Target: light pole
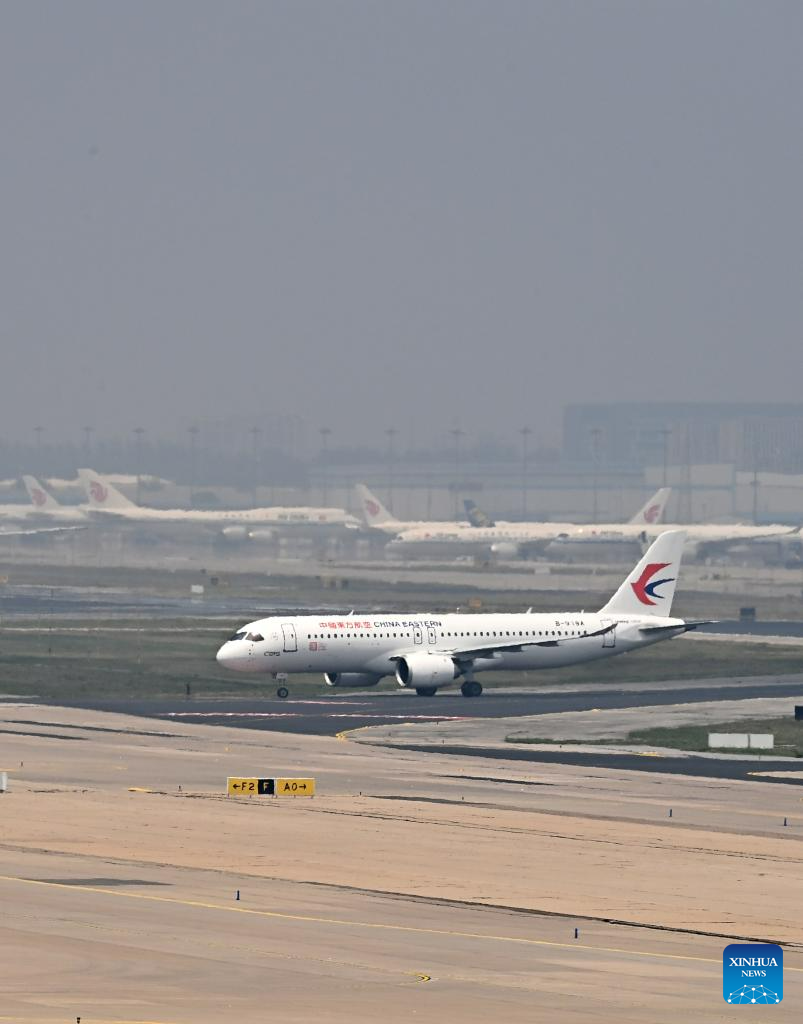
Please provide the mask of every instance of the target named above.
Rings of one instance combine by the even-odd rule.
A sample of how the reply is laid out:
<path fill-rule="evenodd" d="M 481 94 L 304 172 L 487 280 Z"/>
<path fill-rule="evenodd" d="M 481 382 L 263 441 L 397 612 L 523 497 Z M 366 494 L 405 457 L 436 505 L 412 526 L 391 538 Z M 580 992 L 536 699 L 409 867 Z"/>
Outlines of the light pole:
<path fill-rule="evenodd" d="M 662 438 L 662 455 L 663 461 L 662 486 L 666 489 L 668 476 L 668 441 L 671 434 L 671 429 L 665 426 L 659 432 Z"/>
<path fill-rule="evenodd" d="M 142 463 L 142 439 L 146 429 L 140 426 L 133 429 L 136 441 L 136 470 L 137 474 L 136 485 L 136 503 L 141 505 L 141 485 Z"/>
<path fill-rule="evenodd" d="M 528 443 L 532 430 L 527 425 L 518 430 L 522 438 L 522 519 L 526 520 L 528 512 Z"/>
<path fill-rule="evenodd" d="M 596 524 L 598 521 L 598 484 L 599 462 L 599 443 L 602 431 L 598 426 L 591 429 L 592 446 L 593 468 L 593 497 L 592 522 Z"/>
<path fill-rule="evenodd" d="M 388 473 L 388 508 L 393 513 L 394 483 L 394 459 L 395 455 L 394 442 L 397 431 L 394 427 L 390 427 L 385 430 L 388 441 L 387 453 Z"/>
<path fill-rule="evenodd" d="M 458 506 L 458 499 L 460 476 L 461 439 L 464 437 L 465 433 L 462 429 L 456 427 L 449 431 L 454 441 L 455 472 L 454 491 L 454 517 L 456 521 L 459 515 Z"/>
<path fill-rule="evenodd" d="M 197 465 L 197 438 L 201 429 L 196 425 L 188 427 L 188 433 L 190 437 L 190 485 L 189 489 L 190 507 L 193 508 L 195 504 L 195 496 Z"/>
<path fill-rule="evenodd" d="M 91 436 L 94 430 L 93 426 L 85 426 L 82 428 L 84 435 L 84 452 L 88 461 L 88 459 L 91 454 Z"/>
<path fill-rule="evenodd" d="M 252 504 L 255 509 L 258 505 L 258 488 L 260 484 L 261 476 L 261 457 L 260 440 L 262 433 L 260 426 L 254 425 L 249 432 L 252 436 L 253 448 L 253 463 L 252 468 L 253 490 L 253 499 Z"/>
<path fill-rule="evenodd" d="M 328 493 L 328 439 L 332 432 L 330 428 L 325 426 L 318 429 L 321 439 L 320 461 L 321 459 L 321 483 L 322 503 L 323 507 L 327 507 Z"/>
<path fill-rule="evenodd" d="M 35 436 L 36 457 L 37 465 L 37 473 L 42 473 L 43 471 L 41 456 L 42 436 L 44 429 L 42 426 L 38 425 L 33 428 Z"/>

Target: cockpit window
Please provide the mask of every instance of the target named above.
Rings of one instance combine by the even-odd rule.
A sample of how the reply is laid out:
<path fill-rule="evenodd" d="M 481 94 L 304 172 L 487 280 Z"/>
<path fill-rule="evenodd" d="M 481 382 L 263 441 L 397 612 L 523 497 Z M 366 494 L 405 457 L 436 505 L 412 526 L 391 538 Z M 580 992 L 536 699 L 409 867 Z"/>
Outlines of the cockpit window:
<path fill-rule="evenodd" d="M 261 634 L 257 633 L 249 633 L 246 638 L 247 639 L 253 642 L 261 642 L 265 639 Z"/>
<path fill-rule="evenodd" d="M 229 637 L 229 641 L 234 641 L 242 639 L 246 636 L 246 631 L 240 631 L 236 633 Z"/>

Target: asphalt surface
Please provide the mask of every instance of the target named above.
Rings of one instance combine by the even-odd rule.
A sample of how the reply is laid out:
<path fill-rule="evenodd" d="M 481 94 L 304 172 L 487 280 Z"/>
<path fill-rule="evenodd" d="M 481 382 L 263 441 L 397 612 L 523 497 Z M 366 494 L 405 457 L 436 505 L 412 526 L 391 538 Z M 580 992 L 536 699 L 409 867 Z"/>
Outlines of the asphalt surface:
<path fill-rule="evenodd" d="M 476 756 L 533 763 L 553 763 L 596 768 L 708 777 L 772 782 L 802 786 L 803 780 L 767 777 L 756 773 L 789 771 L 803 768 L 802 761 L 778 760 L 763 756 L 748 760 L 700 757 L 678 757 L 650 754 L 636 754 L 625 752 L 618 754 L 590 752 L 532 750 L 513 744 L 504 750 L 474 746 L 414 745 L 406 743 L 403 749 L 462 756 Z"/>
<path fill-rule="evenodd" d="M 797 696 L 803 689 L 800 677 L 769 678 L 724 685 L 700 681 L 699 685 L 684 685 L 677 688 L 633 687 L 550 690 L 546 692 L 486 690 L 480 698 L 466 699 L 459 692 L 447 691 L 430 698 L 420 698 L 412 692 L 336 693 L 309 698 L 294 699 L 290 680 L 290 698 L 253 700 L 238 698 L 209 700 L 189 698 L 155 700 L 58 702 L 64 706 L 83 707 L 162 720 L 239 727 L 261 730 L 332 736 L 347 730 L 396 723 L 524 716 L 596 709 L 620 709 L 632 707 L 767 697 Z"/>
<path fill-rule="evenodd" d="M 189 699 L 75 702 L 65 706 L 88 708 L 155 719 L 167 725 L 173 721 L 234 727 L 274 732 L 331 736 L 371 726 L 481 718 L 513 717 L 597 709 L 612 709 L 763 697 L 798 696 L 803 688 L 800 677 L 769 677 L 723 685 L 721 681 L 686 682 L 667 689 L 655 689 L 655 685 L 556 690 L 546 692 L 486 690 L 479 699 L 467 699 L 452 690 L 430 698 L 420 698 L 411 692 L 337 693 L 309 698 L 270 699 L 252 700 L 239 698 L 207 700 Z M 788 771 L 798 766 L 794 761 L 763 757 L 744 760 L 687 756 L 646 756 L 642 754 L 536 750 L 512 744 L 504 749 L 454 745 L 411 745 L 407 736 L 404 749 L 462 756 L 477 756 L 534 763 L 564 763 L 583 767 L 749 780 L 758 771 Z M 788 779 L 769 780 L 793 784 L 801 784 Z"/>

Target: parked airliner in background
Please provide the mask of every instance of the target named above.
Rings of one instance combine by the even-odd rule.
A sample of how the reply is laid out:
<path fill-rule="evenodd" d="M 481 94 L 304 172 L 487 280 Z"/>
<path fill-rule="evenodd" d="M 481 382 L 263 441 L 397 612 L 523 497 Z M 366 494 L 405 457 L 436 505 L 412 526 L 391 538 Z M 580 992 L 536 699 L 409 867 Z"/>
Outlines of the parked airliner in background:
<path fill-rule="evenodd" d="M 460 524 L 439 524 L 446 529 L 432 530 L 429 524 L 402 531 L 387 544 L 386 551 L 389 557 L 455 557 L 459 555 L 492 555 L 500 557 L 521 557 L 538 552 L 548 543 L 558 538 L 583 534 L 594 536 L 613 534 L 619 537 L 622 531 L 632 531 L 632 537 L 641 537 L 648 528 L 662 522 L 671 489 L 662 487 L 650 497 L 627 524 L 583 525 L 572 523 L 544 522 L 499 522 L 488 527 L 471 528 Z"/>
<path fill-rule="evenodd" d="M 460 679 L 463 696 L 478 697 L 483 689 L 473 676 L 481 671 L 553 668 L 595 660 L 638 649 L 681 634 L 702 623 L 669 617 L 685 539 L 681 530 L 661 534 L 613 596 L 598 613 L 577 612 L 501 614 L 394 615 L 380 616 L 363 614 L 265 617 L 242 626 L 216 653 L 219 664 L 241 672 L 298 673 L 323 672 L 327 685 L 369 687 L 392 675 L 400 687 L 414 689 L 419 696 L 429 696 Z"/>
<path fill-rule="evenodd" d="M 25 510 L 27 517 L 32 518 L 52 519 L 61 522 L 86 523 L 88 518 L 86 506 L 66 505 L 60 504 L 52 495 L 35 477 L 25 474 L 22 478 L 31 503 Z"/>
<path fill-rule="evenodd" d="M 202 510 L 158 509 L 139 506 L 124 495 L 102 476 L 89 469 L 79 469 L 78 474 L 87 496 L 89 508 L 93 514 L 140 524 L 157 524 L 174 523 L 204 525 L 218 528 L 222 535 L 230 539 L 253 539 L 268 540 L 284 533 L 291 533 L 295 536 L 304 533 L 314 537 L 359 529 L 359 521 L 344 510 L 335 508 L 293 507 L 271 507 L 242 510 Z"/>
<path fill-rule="evenodd" d="M 448 521 L 406 521 L 397 519 L 364 484 L 356 484 L 355 489 L 363 522 L 366 527 L 394 536 L 411 529 L 424 529 L 435 533 L 451 531 L 456 528 L 486 527 L 495 525 L 485 512 L 471 500 L 464 502 L 468 522 Z"/>

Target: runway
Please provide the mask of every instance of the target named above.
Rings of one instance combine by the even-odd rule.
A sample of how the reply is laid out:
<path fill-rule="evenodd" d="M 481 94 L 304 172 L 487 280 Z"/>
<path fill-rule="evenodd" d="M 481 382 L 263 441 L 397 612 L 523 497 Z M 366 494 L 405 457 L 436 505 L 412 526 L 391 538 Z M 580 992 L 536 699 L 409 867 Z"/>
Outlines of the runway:
<path fill-rule="evenodd" d="M 500 760 L 542 764 L 559 764 L 619 771 L 633 771 L 723 779 L 752 780 L 760 771 L 763 781 L 802 786 L 803 778 L 764 778 L 763 773 L 800 771 L 800 762 L 763 756 L 746 760 L 687 756 L 678 757 L 650 752 L 640 754 L 628 752 L 621 753 L 581 752 L 574 750 L 535 750 L 512 744 L 504 750 L 494 747 L 446 745 L 431 746 L 406 743 L 404 749 L 422 752 L 464 756 L 473 755 Z"/>
<path fill-rule="evenodd" d="M 176 698 L 171 700 L 93 701 L 61 705 L 87 708 L 162 720 L 326 736 L 333 736 L 350 729 L 417 722 L 526 716 L 596 709 L 613 709 L 687 702 L 790 696 L 803 690 L 803 675 L 784 677 L 761 677 L 742 680 L 680 680 L 668 683 L 628 683 L 617 687 L 588 685 L 500 691 L 487 688 L 479 699 L 465 699 L 458 690 L 445 690 L 431 698 L 419 698 L 414 692 L 380 691 L 352 693 L 338 691 L 313 699 L 293 697 L 292 686 L 290 698 L 257 700 L 244 697 L 209 700 Z"/>

